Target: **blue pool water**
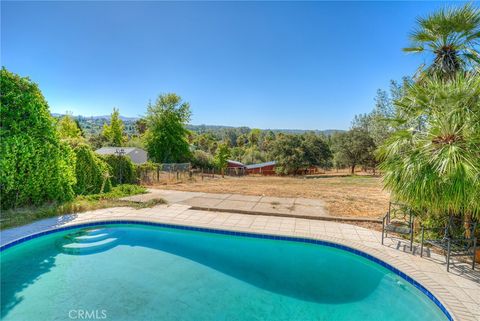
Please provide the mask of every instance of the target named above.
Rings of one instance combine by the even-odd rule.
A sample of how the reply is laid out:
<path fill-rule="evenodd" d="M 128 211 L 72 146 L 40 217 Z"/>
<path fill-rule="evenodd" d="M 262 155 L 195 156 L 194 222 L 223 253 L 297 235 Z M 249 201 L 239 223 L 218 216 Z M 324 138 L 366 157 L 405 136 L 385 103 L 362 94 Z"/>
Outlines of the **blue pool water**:
<path fill-rule="evenodd" d="M 7 249 L 1 253 L 1 320 L 67 320 L 71 319 L 136 320 L 289 320 L 350 320 L 354 321 L 371 320 L 448 320 L 441 310 L 424 294 L 389 270 L 367 259 L 349 252 L 326 246 L 281 240 L 273 240 L 137 225 L 107 225 L 59 232 L 33 239 Z"/>

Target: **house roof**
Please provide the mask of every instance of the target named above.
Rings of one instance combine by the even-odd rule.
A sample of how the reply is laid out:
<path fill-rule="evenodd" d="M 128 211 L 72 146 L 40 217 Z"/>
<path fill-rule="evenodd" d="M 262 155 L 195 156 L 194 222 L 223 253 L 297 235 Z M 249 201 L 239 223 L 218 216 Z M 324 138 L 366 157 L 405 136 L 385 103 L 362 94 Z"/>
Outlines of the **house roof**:
<path fill-rule="evenodd" d="M 133 147 L 103 147 L 97 150 L 96 149 L 96 153 L 103 155 L 113 155 L 117 153 L 117 151 L 119 151 L 123 150 L 123 151 L 125 154 L 126 155 L 130 154 L 135 151 L 141 151 L 145 152 L 144 150 L 139 148 Z"/>
<path fill-rule="evenodd" d="M 231 160 L 227 160 L 228 164 L 229 163 L 235 164 L 241 166 L 246 166 L 242 163 L 237 161 Z"/>
<path fill-rule="evenodd" d="M 255 164 L 246 165 L 246 168 L 249 169 L 254 169 L 269 166 L 275 165 L 276 163 L 276 161 L 270 161 L 268 162 L 267 162 Z"/>

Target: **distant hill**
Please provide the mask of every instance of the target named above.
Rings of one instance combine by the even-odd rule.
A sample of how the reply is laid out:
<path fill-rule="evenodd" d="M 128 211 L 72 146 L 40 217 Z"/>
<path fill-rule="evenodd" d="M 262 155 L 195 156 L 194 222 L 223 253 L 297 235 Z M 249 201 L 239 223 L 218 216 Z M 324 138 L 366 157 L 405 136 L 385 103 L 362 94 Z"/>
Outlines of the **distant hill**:
<path fill-rule="evenodd" d="M 104 123 L 108 123 L 110 120 L 110 115 L 94 116 L 85 116 L 79 115 L 77 116 L 72 116 L 78 121 L 84 132 L 88 135 L 94 135 L 100 133 Z M 238 133 L 246 133 L 250 132 L 251 128 L 246 126 L 236 127 L 232 126 L 212 125 L 194 125 L 190 124 L 186 126 L 190 130 L 200 134 L 209 132 L 217 136 L 224 136 L 223 133 L 230 131 L 234 131 Z M 294 134 L 302 134 L 308 132 L 314 132 L 318 134 L 331 135 L 334 133 L 345 131 L 336 129 L 316 130 L 288 129 L 261 129 L 267 131 L 271 131 L 275 133 Z M 130 117 L 120 116 L 125 126 L 125 130 L 128 135 L 136 134 L 135 122 L 140 118 L 136 117 Z M 59 118 L 65 115 L 64 114 L 52 113 L 52 117 Z"/>
<path fill-rule="evenodd" d="M 216 125 L 194 125 L 190 124 L 186 126 L 189 130 L 194 131 L 198 133 L 212 132 L 216 133 L 217 132 L 222 132 L 230 130 L 234 130 L 239 131 L 243 133 L 247 133 L 250 132 L 251 128 L 245 126 L 239 127 Z M 337 132 L 343 132 L 344 130 L 335 129 L 317 130 L 290 129 L 260 129 L 266 131 L 271 131 L 275 133 L 294 134 L 302 134 L 308 132 L 315 132 L 316 134 L 331 135 Z"/>
<path fill-rule="evenodd" d="M 73 116 L 74 118 L 79 119 L 85 119 L 100 120 L 104 120 L 109 121 L 111 116 L 109 115 L 94 116 L 90 116 L 76 115 L 78 116 Z M 139 119 L 138 117 L 129 117 L 119 115 L 123 122 L 124 121 L 135 121 Z M 65 114 L 54 113 L 50 114 L 54 117 L 58 118 L 64 116 Z"/>
<path fill-rule="evenodd" d="M 295 134 L 302 134 L 308 132 L 314 132 L 317 134 L 322 134 L 328 136 L 329 136 L 336 133 L 343 132 L 346 130 L 335 129 L 317 130 L 311 130 L 291 129 L 271 129 L 272 131 L 276 133 Z"/>

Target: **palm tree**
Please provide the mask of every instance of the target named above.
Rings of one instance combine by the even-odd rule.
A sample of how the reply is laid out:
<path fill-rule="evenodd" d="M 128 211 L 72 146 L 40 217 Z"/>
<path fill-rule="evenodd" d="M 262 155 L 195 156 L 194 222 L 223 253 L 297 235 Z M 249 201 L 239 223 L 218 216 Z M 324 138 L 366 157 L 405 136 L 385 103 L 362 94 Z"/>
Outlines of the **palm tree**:
<path fill-rule="evenodd" d="M 429 52 L 433 54 L 435 58 L 432 65 L 427 68 L 428 74 L 436 73 L 449 76 L 454 75 L 457 71 L 480 64 L 480 56 L 479 52 L 480 38 L 480 10 L 471 4 L 467 4 L 458 8 L 445 8 L 433 13 L 425 18 L 419 18 L 417 21 L 418 26 L 410 36 L 412 43 L 410 47 L 403 49 L 404 51 L 418 53 Z"/>
<path fill-rule="evenodd" d="M 384 171 L 384 183 L 386 188 L 390 190 L 395 198 L 423 212 L 440 215 L 454 214 L 480 218 L 480 145 L 480 74 L 474 72 L 470 73 L 459 73 L 448 79 L 438 76 L 427 77 L 421 82 L 408 84 L 405 96 L 395 102 L 398 114 L 395 122 L 398 129 L 381 147 L 378 152 L 381 162 L 380 168 Z"/>

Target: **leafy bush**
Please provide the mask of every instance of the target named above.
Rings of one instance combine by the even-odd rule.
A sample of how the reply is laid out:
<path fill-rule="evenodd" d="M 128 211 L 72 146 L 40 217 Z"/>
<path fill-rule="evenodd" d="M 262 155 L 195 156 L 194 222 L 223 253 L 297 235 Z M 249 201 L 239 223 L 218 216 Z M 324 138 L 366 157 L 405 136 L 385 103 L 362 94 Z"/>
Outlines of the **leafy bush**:
<path fill-rule="evenodd" d="M 194 167 L 201 168 L 213 168 L 214 166 L 213 156 L 210 154 L 204 151 L 200 150 L 195 150 L 193 153 L 191 162 Z"/>
<path fill-rule="evenodd" d="M 110 173 L 111 175 L 111 181 L 114 186 L 121 184 L 135 184 L 137 181 L 136 169 L 130 158 L 126 156 L 108 155 L 104 155 L 103 159 L 107 162 L 111 169 Z"/>
<path fill-rule="evenodd" d="M 31 205 L 38 205 L 50 201 L 65 201 L 73 199 L 74 195 L 75 173 L 74 174 L 75 158 L 70 146 L 60 141 L 57 135 L 53 119 L 50 114 L 48 105 L 37 85 L 27 78 L 23 78 L 2 68 L 1 75 L 0 117 L 1 121 L 0 134 L 0 178 L 1 208 L 5 209 Z"/>
<path fill-rule="evenodd" d="M 147 189 L 143 186 L 128 184 L 124 184 L 113 187 L 108 193 L 95 194 L 79 197 L 81 199 L 92 200 L 96 200 L 115 199 L 133 195 L 142 194 L 147 193 Z"/>
<path fill-rule="evenodd" d="M 152 171 L 157 169 L 160 164 L 155 163 L 151 162 L 147 162 L 142 164 L 136 165 L 137 174 L 138 173 L 140 173 L 142 171 Z"/>
<path fill-rule="evenodd" d="M 75 168 L 77 182 L 74 188 L 77 195 L 84 195 L 101 193 L 105 193 L 110 191 L 112 187 L 110 177 L 110 168 L 108 164 L 93 152 L 93 151 L 88 145 L 80 143 L 74 149 L 76 156 L 76 170 Z"/>
<path fill-rule="evenodd" d="M 141 183 L 145 183 L 149 181 L 149 177 L 151 172 L 156 171 L 160 165 L 152 162 L 145 162 L 147 163 L 140 164 L 135 166 L 137 180 Z"/>

